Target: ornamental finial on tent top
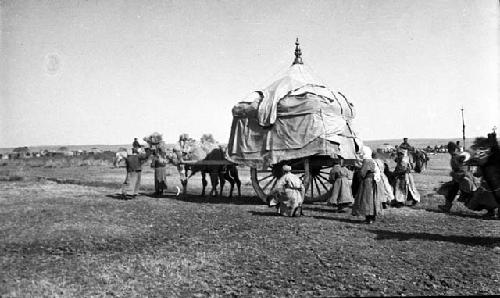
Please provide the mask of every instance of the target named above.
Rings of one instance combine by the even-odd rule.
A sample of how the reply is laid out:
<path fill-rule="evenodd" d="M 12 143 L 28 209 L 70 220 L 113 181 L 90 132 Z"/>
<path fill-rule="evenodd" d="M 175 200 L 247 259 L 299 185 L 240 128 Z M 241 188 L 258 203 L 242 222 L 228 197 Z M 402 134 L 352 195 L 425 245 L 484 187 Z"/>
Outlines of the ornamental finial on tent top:
<path fill-rule="evenodd" d="M 300 48 L 299 47 L 299 42 L 297 37 L 295 44 L 296 45 L 295 52 L 295 59 L 292 65 L 299 64 L 303 64 L 302 57 L 301 58 L 302 53 Z"/>

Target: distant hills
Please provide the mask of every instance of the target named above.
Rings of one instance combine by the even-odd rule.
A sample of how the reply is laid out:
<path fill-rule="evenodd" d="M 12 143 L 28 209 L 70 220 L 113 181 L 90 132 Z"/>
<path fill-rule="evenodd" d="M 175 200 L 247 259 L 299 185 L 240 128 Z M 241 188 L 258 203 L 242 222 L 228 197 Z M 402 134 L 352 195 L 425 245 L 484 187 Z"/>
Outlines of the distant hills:
<path fill-rule="evenodd" d="M 28 146 L 31 152 L 41 151 L 46 149 L 50 151 L 55 151 L 61 147 L 65 147 L 72 151 L 83 150 L 88 151 L 93 148 L 97 148 L 103 151 L 117 151 L 120 147 L 127 148 L 131 148 L 131 144 L 123 145 L 101 145 L 61 145 L 39 146 Z M 415 139 L 409 139 L 409 143 L 413 146 L 419 148 L 423 148 L 429 146 L 442 145 L 446 145 L 450 141 L 460 141 L 462 144 L 462 139 L 456 138 L 419 138 Z M 384 144 L 394 145 L 398 145 L 402 143 L 402 139 L 386 139 L 384 140 L 372 140 L 364 141 L 364 143 L 374 149 L 378 148 Z M 0 148 L 0 153 L 12 152 L 13 148 Z M 466 147 L 468 147 L 473 143 L 474 138 L 466 138 Z M 167 144 L 167 147 L 172 147 L 174 144 Z"/>
<path fill-rule="evenodd" d="M 97 148 L 103 151 L 116 151 L 122 147 L 127 148 L 132 146 L 130 145 L 49 145 L 45 146 L 28 146 L 31 152 L 38 152 L 44 150 L 55 151 L 62 147 L 66 147 L 70 151 L 74 151 L 81 150 L 88 151 L 93 148 Z M 0 148 L 0 153 L 11 152 L 15 148 Z"/>

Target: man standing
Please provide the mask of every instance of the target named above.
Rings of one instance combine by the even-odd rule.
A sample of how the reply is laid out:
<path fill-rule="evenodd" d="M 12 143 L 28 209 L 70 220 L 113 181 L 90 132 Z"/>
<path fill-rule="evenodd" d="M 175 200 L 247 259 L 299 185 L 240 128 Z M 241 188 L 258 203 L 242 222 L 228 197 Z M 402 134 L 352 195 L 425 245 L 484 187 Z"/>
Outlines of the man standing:
<path fill-rule="evenodd" d="M 189 154 L 192 149 L 189 144 L 189 135 L 185 133 L 180 135 L 178 143 L 174 146 L 173 150 L 177 163 L 177 169 L 179 173 L 181 183 L 183 187 L 183 194 L 185 194 L 187 190 L 187 183 L 188 181 L 187 166 L 182 163 L 186 160 L 190 160 Z"/>
<path fill-rule="evenodd" d="M 414 147 L 409 144 L 408 142 L 408 138 L 405 137 L 403 140 L 403 143 L 399 146 L 399 150 L 406 150 L 407 152 L 407 160 L 412 170 L 413 168 L 413 159 Z"/>
<path fill-rule="evenodd" d="M 398 154 L 398 156 L 395 161 L 397 163 L 395 168 L 393 174 L 395 178 L 394 193 L 394 203 L 396 207 L 400 207 L 404 206 L 408 202 L 410 202 L 412 206 L 419 202 L 420 202 L 420 195 L 415 185 L 413 177 L 410 171 L 410 166 L 406 160 L 405 155 L 406 157 L 407 151 L 402 149 Z"/>
<path fill-rule="evenodd" d="M 405 149 L 412 152 L 413 148 L 408 142 L 408 138 L 404 138 L 403 141 L 399 147 L 401 149 Z"/>
<path fill-rule="evenodd" d="M 279 214 L 286 216 L 298 216 L 302 215 L 302 206 L 304 199 L 304 187 L 301 180 L 295 175 L 291 173 L 291 167 L 285 164 L 282 169 L 284 174 L 277 182 L 275 187 L 270 194 L 269 207 L 276 206 Z"/>
<path fill-rule="evenodd" d="M 122 196 L 125 198 L 130 197 L 128 196 L 135 197 L 138 193 L 139 188 L 141 180 L 142 164 L 150 157 L 146 154 L 138 154 L 138 148 L 132 148 L 132 154 L 127 156 L 125 160 L 126 165 L 127 175 L 124 183 L 122 189 Z"/>

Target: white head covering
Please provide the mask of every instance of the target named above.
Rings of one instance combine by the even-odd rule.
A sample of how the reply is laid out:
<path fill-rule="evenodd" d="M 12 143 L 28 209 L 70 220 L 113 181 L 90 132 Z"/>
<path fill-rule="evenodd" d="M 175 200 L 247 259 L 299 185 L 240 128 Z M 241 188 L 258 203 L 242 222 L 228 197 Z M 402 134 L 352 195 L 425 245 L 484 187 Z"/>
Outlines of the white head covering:
<path fill-rule="evenodd" d="M 365 159 L 372 159 L 372 152 L 371 148 L 367 146 L 363 146 L 362 151 L 362 158 Z"/>
<path fill-rule="evenodd" d="M 381 178 L 381 171 L 375 161 L 371 162 L 363 162 L 363 165 L 361 171 L 363 177 L 366 173 L 366 171 L 371 170 L 371 164 L 373 164 L 374 168 L 374 180 L 378 182 Z M 371 148 L 367 146 L 363 146 L 362 151 L 362 156 L 363 160 L 372 160 L 372 152 Z"/>
<path fill-rule="evenodd" d="M 285 173 L 290 172 L 291 172 L 291 166 L 287 165 L 284 165 L 282 168 L 282 169 Z"/>
<path fill-rule="evenodd" d="M 470 161 L 471 155 L 469 152 L 465 151 L 463 152 L 462 152 L 458 155 L 463 156 L 463 162 L 467 162 L 469 159 Z"/>

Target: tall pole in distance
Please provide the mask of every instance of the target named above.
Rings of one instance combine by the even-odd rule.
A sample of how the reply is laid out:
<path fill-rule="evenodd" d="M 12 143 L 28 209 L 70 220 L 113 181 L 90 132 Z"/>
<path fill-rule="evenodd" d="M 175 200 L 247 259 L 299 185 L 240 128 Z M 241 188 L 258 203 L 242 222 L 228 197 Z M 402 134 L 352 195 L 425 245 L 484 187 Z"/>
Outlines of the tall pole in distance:
<path fill-rule="evenodd" d="M 463 147 L 465 150 L 465 128 L 464 115 L 463 111 L 464 111 L 463 105 L 461 108 L 462 121 L 463 127 L 462 126 L 463 130 Z"/>

